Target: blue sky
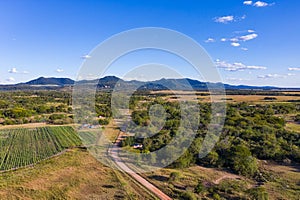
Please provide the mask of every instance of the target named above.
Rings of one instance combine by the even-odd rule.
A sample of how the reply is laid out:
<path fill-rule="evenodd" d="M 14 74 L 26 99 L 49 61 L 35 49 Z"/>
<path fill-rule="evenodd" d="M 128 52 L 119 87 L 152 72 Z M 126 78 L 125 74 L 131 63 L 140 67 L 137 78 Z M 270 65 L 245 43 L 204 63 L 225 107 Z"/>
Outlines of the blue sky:
<path fill-rule="evenodd" d="M 42 76 L 50 77 L 51 76 L 76 78 L 77 73 L 84 60 L 82 56 L 86 55 L 97 45 L 114 34 L 130 29 L 144 27 L 161 27 L 176 30 L 191 37 L 201 44 L 215 61 L 224 82 L 232 84 L 265 85 L 272 85 L 286 87 L 300 87 L 300 44 L 300 1 L 288 0 L 245 1 L 241 0 L 158 0 L 144 1 L 136 0 L 128 1 L 124 0 L 110 1 L 86 1 L 66 0 L 62 1 L 50 0 L 37 1 L 29 0 L 0 0 L 0 84 L 10 84 L 25 81 Z M 167 55 L 159 55 L 155 52 L 145 52 L 145 54 L 138 54 L 122 59 L 114 65 L 108 73 L 121 76 L 135 64 L 140 64 L 155 60 L 154 58 L 165 59 L 165 63 L 176 66 L 180 73 L 191 78 L 199 78 L 182 62 Z"/>

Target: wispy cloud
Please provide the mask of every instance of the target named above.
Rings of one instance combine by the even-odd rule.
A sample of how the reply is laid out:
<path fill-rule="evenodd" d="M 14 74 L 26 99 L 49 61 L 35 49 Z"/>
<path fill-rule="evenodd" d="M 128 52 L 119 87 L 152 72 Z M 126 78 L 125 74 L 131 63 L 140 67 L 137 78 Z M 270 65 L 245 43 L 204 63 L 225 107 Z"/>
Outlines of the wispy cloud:
<path fill-rule="evenodd" d="M 289 71 L 300 71 L 300 68 L 298 67 L 291 67 L 293 68 L 288 68 Z"/>
<path fill-rule="evenodd" d="M 237 78 L 233 77 L 227 77 L 226 80 L 231 81 L 249 81 L 250 79 Z"/>
<path fill-rule="evenodd" d="M 211 43 L 215 42 L 215 39 L 211 38 L 207 38 L 209 39 L 205 40 L 206 43 Z"/>
<path fill-rule="evenodd" d="M 266 79 L 281 78 L 286 78 L 287 76 L 286 75 L 274 74 L 269 74 L 265 75 L 258 75 L 257 77 L 261 79 Z"/>
<path fill-rule="evenodd" d="M 240 40 L 237 38 L 233 38 L 229 39 L 231 42 L 238 42 Z"/>
<path fill-rule="evenodd" d="M 241 21 L 245 19 L 246 19 L 247 16 L 245 15 L 241 16 L 237 16 L 230 15 L 226 16 L 218 17 L 214 18 L 214 21 L 218 23 L 228 24 L 230 22 L 234 22 Z"/>
<path fill-rule="evenodd" d="M 87 59 L 91 58 L 91 56 L 87 54 L 80 57 L 83 59 Z"/>
<path fill-rule="evenodd" d="M 253 6 L 258 7 L 263 7 L 272 6 L 276 3 L 269 3 L 261 1 L 258 1 L 254 3 Z"/>
<path fill-rule="evenodd" d="M 241 44 L 237 42 L 233 42 L 232 41 L 231 46 L 235 47 L 239 47 L 240 45 Z"/>
<path fill-rule="evenodd" d="M 244 1 L 243 4 L 246 5 L 252 5 L 254 3 L 251 1 Z"/>
<path fill-rule="evenodd" d="M 12 77 L 10 77 L 5 80 L 8 82 L 15 82 L 15 79 Z"/>
<path fill-rule="evenodd" d="M 222 68 L 226 70 L 227 71 L 235 71 L 252 70 L 264 70 L 268 68 L 262 66 L 246 65 L 242 63 L 238 62 L 233 63 L 229 63 L 225 61 L 216 60 L 216 65 L 218 68 Z"/>
<path fill-rule="evenodd" d="M 219 17 L 215 18 L 215 22 L 227 24 L 229 22 L 235 21 L 234 20 L 234 16 L 230 15 L 228 16 Z"/>
<path fill-rule="evenodd" d="M 249 30 L 237 31 L 236 31 L 232 33 L 236 36 L 230 38 L 226 38 L 224 37 L 220 39 L 221 42 L 225 42 L 229 41 L 231 45 L 231 46 L 238 47 L 242 46 L 241 43 L 242 42 L 246 42 L 257 38 L 258 36 L 258 35 L 254 30 L 250 29 Z M 249 48 L 242 47 L 241 50 L 247 51 L 248 49 Z"/>
<path fill-rule="evenodd" d="M 17 69 L 15 68 L 13 68 L 7 71 L 10 73 L 18 73 Z"/>
<path fill-rule="evenodd" d="M 252 1 L 247 1 L 249 0 L 245 1 L 244 0 L 243 4 L 248 6 L 261 7 L 273 6 L 275 3 L 269 3 L 261 1 L 256 1 L 255 3 Z"/>
<path fill-rule="evenodd" d="M 265 7 L 269 5 L 268 3 L 260 1 L 258 1 L 254 3 L 253 6 L 258 7 Z"/>
<path fill-rule="evenodd" d="M 10 68 L 12 69 L 8 70 L 9 73 L 16 74 L 28 74 L 29 72 L 28 71 L 24 71 L 20 72 L 15 68 Z"/>
<path fill-rule="evenodd" d="M 258 37 L 258 34 L 254 33 L 253 34 L 249 34 L 244 36 L 239 37 L 239 40 L 243 41 L 247 41 L 252 40 Z"/>
<path fill-rule="evenodd" d="M 252 40 L 258 37 L 258 34 L 254 33 L 250 34 L 249 34 L 241 36 L 234 37 L 229 39 L 231 42 L 236 42 L 243 41 L 243 42 L 247 41 Z"/>
<path fill-rule="evenodd" d="M 62 69 L 56 69 L 57 74 L 58 73 L 61 73 L 65 71 Z"/>

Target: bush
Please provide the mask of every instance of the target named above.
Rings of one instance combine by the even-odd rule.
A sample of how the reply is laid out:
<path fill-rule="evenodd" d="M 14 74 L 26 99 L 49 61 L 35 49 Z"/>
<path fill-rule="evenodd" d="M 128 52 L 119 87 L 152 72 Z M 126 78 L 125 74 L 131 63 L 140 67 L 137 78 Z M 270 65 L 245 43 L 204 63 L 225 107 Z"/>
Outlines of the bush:
<path fill-rule="evenodd" d="M 180 199 L 185 200 L 197 200 L 197 199 L 194 193 L 190 192 L 185 192 L 181 194 Z"/>
<path fill-rule="evenodd" d="M 294 120 L 296 120 L 294 121 L 300 123 L 300 114 L 296 115 Z"/>
<path fill-rule="evenodd" d="M 267 101 L 274 101 L 278 99 L 275 97 L 265 97 L 264 100 Z"/>
<path fill-rule="evenodd" d="M 169 181 L 173 182 L 171 181 L 176 181 L 180 179 L 180 173 L 178 172 L 173 172 L 170 174 Z"/>
<path fill-rule="evenodd" d="M 103 119 L 99 119 L 98 121 L 100 126 L 101 125 L 108 125 L 109 123 L 109 119 L 105 119 L 107 118 Z"/>
<path fill-rule="evenodd" d="M 257 188 L 250 189 L 248 192 L 251 198 L 257 200 L 268 200 L 269 198 L 268 194 L 265 189 L 266 188 L 261 187 L 257 187 Z"/>
<path fill-rule="evenodd" d="M 219 194 L 215 193 L 213 195 L 213 199 L 216 200 L 221 200 L 221 198 Z"/>
<path fill-rule="evenodd" d="M 56 120 L 60 120 L 65 118 L 67 117 L 63 114 L 53 114 L 49 116 L 49 120 L 53 121 Z"/>
<path fill-rule="evenodd" d="M 205 189 L 205 188 L 200 180 L 194 190 L 194 192 L 198 194 L 202 193 Z"/>
<path fill-rule="evenodd" d="M 256 159 L 253 157 L 252 156 L 250 151 L 249 148 L 244 145 L 239 145 L 235 147 L 234 148 L 233 165 L 233 169 L 239 174 L 249 177 L 251 177 L 257 172 L 258 168 Z"/>

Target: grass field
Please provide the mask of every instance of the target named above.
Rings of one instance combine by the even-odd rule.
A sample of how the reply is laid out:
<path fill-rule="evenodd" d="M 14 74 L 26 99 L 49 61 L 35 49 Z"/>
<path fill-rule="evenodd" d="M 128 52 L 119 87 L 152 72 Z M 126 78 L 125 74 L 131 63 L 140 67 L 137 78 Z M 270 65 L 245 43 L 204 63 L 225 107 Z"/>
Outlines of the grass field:
<path fill-rule="evenodd" d="M 300 96 L 296 96 L 300 94 L 300 92 L 294 91 L 296 92 L 282 92 L 283 95 L 267 96 L 269 95 L 235 95 L 217 96 L 219 95 L 214 96 L 214 100 L 219 101 L 224 101 L 223 97 L 224 98 L 225 98 L 227 102 L 232 103 L 244 102 L 253 103 L 264 103 L 262 104 L 273 102 L 281 102 L 296 101 L 300 101 Z M 211 98 L 208 92 L 201 92 L 181 91 L 153 91 L 150 93 L 155 94 L 159 94 L 164 95 L 163 99 L 166 99 L 170 101 L 177 101 L 176 97 L 181 101 L 196 101 L 200 100 L 202 102 L 210 102 Z M 277 99 L 273 101 L 266 101 L 264 98 L 267 97 L 273 97 Z M 288 96 L 283 96 L 286 95 Z"/>
<path fill-rule="evenodd" d="M 291 101 L 298 100 L 300 101 L 300 97 L 298 95 L 297 97 L 293 96 L 271 96 L 277 99 L 273 101 L 268 101 L 264 100 L 265 97 L 269 97 L 270 96 L 256 95 L 233 95 L 219 96 L 217 95 L 213 97 L 215 101 L 224 101 L 224 97 L 228 103 L 249 102 L 247 103 L 264 103 L 285 102 Z M 212 97 L 208 96 L 198 96 L 195 98 L 196 96 L 191 95 L 187 94 L 180 94 L 177 96 L 179 100 L 184 101 L 195 101 L 199 100 L 202 102 L 210 102 Z M 167 99 L 171 101 L 176 101 L 176 96 L 172 95 L 164 97 L 164 99 Z"/>
<path fill-rule="evenodd" d="M 99 199 L 103 200 L 116 199 L 153 199 L 149 194 L 139 187 L 134 184 L 129 178 L 120 172 L 113 171 L 111 168 L 103 166 L 85 150 L 75 148 L 69 150 L 60 156 L 45 160 L 32 167 L 19 169 L 15 171 L 6 172 L 0 174 L 0 200 L 15 199 L 34 199 L 38 200 L 45 199 Z"/>

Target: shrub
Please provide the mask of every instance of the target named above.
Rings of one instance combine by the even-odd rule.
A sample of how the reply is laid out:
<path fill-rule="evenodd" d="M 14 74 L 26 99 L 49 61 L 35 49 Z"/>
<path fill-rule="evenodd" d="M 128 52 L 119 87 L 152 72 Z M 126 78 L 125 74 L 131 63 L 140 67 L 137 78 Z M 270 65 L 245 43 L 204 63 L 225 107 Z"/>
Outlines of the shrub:
<path fill-rule="evenodd" d="M 180 179 L 180 173 L 178 172 L 173 172 L 170 174 L 169 181 L 176 181 Z"/>
<path fill-rule="evenodd" d="M 181 194 L 180 199 L 185 200 L 197 200 L 197 199 L 194 193 L 190 192 L 185 192 Z"/>
<path fill-rule="evenodd" d="M 221 198 L 219 194 L 215 193 L 213 195 L 213 199 L 216 200 L 221 200 Z"/>
<path fill-rule="evenodd" d="M 245 176 L 251 177 L 257 172 L 258 168 L 256 159 L 253 157 L 252 156 L 250 150 L 244 145 L 239 145 L 234 148 L 233 165 L 233 169 L 238 173 Z"/>
<path fill-rule="evenodd" d="M 268 194 L 265 189 L 266 188 L 261 187 L 257 187 L 257 188 L 250 189 L 248 192 L 250 196 L 252 199 L 261 200 L 268 200 L 269 198 Z"/>
<path fill-rule="evenodd" d="M 300 121 L 300 114 L 298 114 L 299 115 L 296 115 L 294 120 L 296 120 L 294 121 L 299 123 Z"/>
<path fill-rule="evenodd" d="M 198 194 L 202 193 L 205 189 L 205 188 L 200 180 L 194 190 L 194 192 Z"/>

